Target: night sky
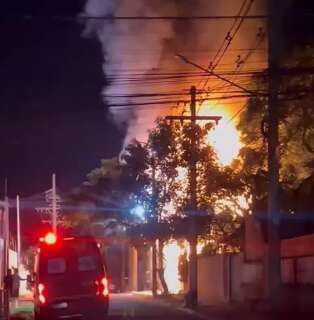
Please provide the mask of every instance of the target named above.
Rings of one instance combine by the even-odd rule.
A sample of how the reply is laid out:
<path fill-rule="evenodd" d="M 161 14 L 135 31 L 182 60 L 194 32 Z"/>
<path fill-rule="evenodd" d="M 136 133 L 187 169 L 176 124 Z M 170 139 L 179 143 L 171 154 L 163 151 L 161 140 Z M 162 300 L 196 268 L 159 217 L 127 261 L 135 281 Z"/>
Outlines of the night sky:
<path fill-rule="evenodd" d="M 56 172 L 58 187 L 65 191 L 81 184 L 87 173 L 98 165 L 101 158 L 108 158 L 118 154 L 124 135 L 108 117 L 107 110 L 100 97 L 100 92 L 106 83 L 102 70 L 103 59 L 99 42 L 95 39 L 86 39 L 81 36 L 83 26 L 75 21 L 53 21 L 44 17 L 48 15 L 75 16 L 80 13 L 85 2 L 84 0 L 23 0 L 2 2 L 0 17 L 0 39 L 1 43 L 0 60 L 0 194 L 3 195 L 5 177 L 8 177 L 9 195 L 14 197 L 17 192 L 23 196 L 41 192 L 50 188 L 51 173 Z M 305 39 L 313 38 L 313 18 L 305 18 L 287 19 L 285 32 L 290 44 Z M 293 12 L 313 12 L 314 2 L 305 0 L 294 0 Z M 22 19 L 21 16 L 29 14 L 42 17 L 34 19 Z"/>
<path fill-rule="evenodd" d="M 70 22 L 52 21 L 44 18 L 21 20 L 20 15 L 32 14 L 43 17 L 47 15 L 78 15 L 85 1 L 75 0 L 29 0 L 27 1 L 9 1 L 1 8 L 0 25 L 1 48 L 0 53 L 0 144 L 1 148 L 0 165 L 0 193 L 3 194 L 5 176 L 8 177 L 9 195 L 13 196 L 17 193 L 28 195 L 50 189 L 51 173 L 56 172 L 58 187 L 65 191 L 80 184 L 84 179 L 87 173 L 98 165 L 101 158 L 107 158 L 116 155 L 120 150 L 123 134 L 108 117 L 106 107 L 100 97 L 100 92 L 106 83 L 102 70 L 102 55 L 100 45 L 96 39 L 84 39 L 81 35 L 82 25 L 74 21 Z"/>

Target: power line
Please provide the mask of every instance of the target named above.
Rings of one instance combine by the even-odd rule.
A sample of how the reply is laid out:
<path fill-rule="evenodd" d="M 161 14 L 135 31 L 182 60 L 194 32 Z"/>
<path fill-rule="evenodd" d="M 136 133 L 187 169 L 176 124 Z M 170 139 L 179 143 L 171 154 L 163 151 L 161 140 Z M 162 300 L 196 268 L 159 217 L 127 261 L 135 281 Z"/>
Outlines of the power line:
<path fill-rule="evenodd" d="M 116 68 L 110 68 L 111 75 L 114 73 L 112 72 L 121 73 L 122 76 L 125 73 L 140 72 L 144 73 L 148 72 L 146 68 L 129 68 L 122 69 Z M 195 71 L 191 71 L 191 68 L 184 68 L 180 69 L 183 71 L 179 72 L 177 67 L 169 68 L 171 67 L 164 68 L 160 67 L 162 68 L 158 68 L 154 69 L 157 70 L 161 72 L 180 74 L 181 73 L 196 73 Z M 218 69 L 220 73 L 221 72 L 232 72 L 235 70 L 233 69 Z M 246 72 L 259 70 L 260 71 L 266 69 L 264 68 L 255 69 L 257 68 L 253 69 L 246 69 Z M 257 61 L 253 63 L 255 64 L 260 63 L 266 64 L 268 62 L 264 61 Z M 220 64 L 226 66 L 234 65 L 233 63 L 230 63 L 226 64 Z M 130 65 L 139 65 L 134 62 Z M 204 73 L 202 72 L 198 72 L 202 75 L 204 75 Z M 118 63 L 114 63 L 116 64 L 111 64 L 114 65 L 118 65 Z M 154 71 L 150 73 L 154 74 Z M 203 67 L 206 69 L 206 66 Z"/>
<path fill-rule="evenodd" d="M 244 21 L 244 18 L 242 17 L 239 22 L 237 26 L 236 26 L 238 19 L 236 19 L 228 32 L 220 49 L 223 50 L 221 54 L 219 56 L 219 52 L 215 55 L 214 59 L 210 62 L 208 69 L 212 71 L 216 69 L 220 62 L 223 58 L 232 42 L 234 38 L 240 29 Z M 245 8 L 244 16 L 247 16 L 249 12 L 254 1 L 255 0 L 250 0 L 245 10 L 246 5 L 248 0 L 245 0 L 242 4 L 239 12 L 241 13 Z M 203 86 L 203 90 L 205 88 L 209 80 L 208 76 Z M 235 28 L 234 32 L 233 28 Z"/>
<path fill-rule="evenodd" d="M 236 83 L 225 78 L 214 72 L 204 68 L 201 66 L 189 60 L 183 56 L 178 54 L 177 55 L 178 57 L 182 59 L 185 63 L 190 64 L 204 71 L 209 74 L 213 75 L 217 78 L 226 82 L 243 91 L 252 95 L 256 95 L 258 93 L 254 92 L 253 92 L 241 86 Z"/>
<path fill-rule="evenodd" d="M 240 71 L 243 66 L 247 61 L 253 53 L 258 46 L 264 41 L 265 37 L 265 32 L 260 28 L 258 33 L 256 37 L 257 42 L 255 47 L 252 47 L 252 48 L 246 55 L 242 61 L 241 60 L 239 65 L 238 63 L 235 72 L 236 73 L 238 69 Z M 226 126 L 232 122 L 246 107 L 246 105 L 245 105 L 242 107 L 233 115 L 231 117 L 225 125 Z"/>
<path fill-rule="evenodd" d="M 122 70 L 117 69 L 115 72 L 119 74 L 118 76 L 114 73 L 106 73 L 107 78 L 108 77 L 119 77 L 130 75 L 139 76 L 144 76 L 142 75 L 155 77 L 158 76 L 172 76 L 176 75 L 191 76 L 204 76 L 204 72 L 187 71 L 183 71 L 179 72 L 178 71 L 170 72 L 171 71 L 165 72 L 146 72 L 145 73 L 146 69 L 120 69 Z M 252 61 L 251 64 L 266 64 L 266 61 L 261 60 L 259 61 Z M 230 74 L 235 71 L 233 70 L 226 70 L 228 69 L 221 71 L 220 74 L 224 73 L 226 74 Z M 230 66 L 235 64 L 233 63 L 228 63 L 224 64 L 220 64 L 223 66 Z M 251 71 L 246 69 L 245 73 L 249 73 Z M 145 71 L 141 73 L 140 73 L 136 71 L 140 71 L 141 70 Z M 207 67 L 203 66 L 201 66 L 205 69 Z M 121 76 L 119 73 L 122 73 Z"/>
<path fill-rule="evenodd" d="M 122 20 L 133 21 L 149 20 L 153 21 L 172 20 L 184 21 L 189 20 L 201 20 L 205 21 L 210 20 L 232 20 L 236 19 L 255 20 L 266 20 L 269 16 L 265 14 L 249 15 L 221 15 L 187 16 L 96 16 L 82 15 L 78 16 L 68 15 L 42 15 L 22 14 L 14 14 L 2 16 L 2 19 L 10 20 L 14 19 L 33 20 L 40 20 L 46 22 L 50 20 L 70 22 L 75 21 L 73 22 L 88 20 L 98 20 L 111 21 Z M 314 17 L 314 12 L 309 13 L 295 14 L 284 15 L 287 17 L 293 18 L 296 17 Z"/>
<path fill-rule="evenodd" d="M 133 49 L 128 49 L 128 51 L 127 52 L 123 52 L 122 55 L 126 55 L 143 54 L 150 54 L 156 50 L 152 49 L 140 47 L 141 48 Z M 215 53 L 219 49 L 217 48 L 203 49 L 193 48 L 193 50 L 187 49 L 186 48 L 185 53 L 191 53 L 200 55 L 203 54 L 207 56 L 208 56 L 208 53 Z M 231 48 L 227 51 L 230 52 L 245 52 L 251 49 L 249 48 Z M 119 38 L 120 34 L 113 34 L 112 37 L 115 38 Z M 267 49 L 265 48 L 261 48 L 258 50 L 263 51 L 265 51 L 266 53 Z M 208 31 L 203 31 L 206 32 Z"/>
<path fill-rule="evenodd" d="M 244 19 L 244 17 L 243 16 L 240 20 L 240 21 L 236 27 L 235 31 L 232 34 L 232 30 L 234 26 L 235 27 L 237 21 L 236 19 L 232 27 L 231 31 L 229 31 L 225 39 L 226 43 L 227 43 L 224 49 L 223 50 L 222 54 L 218 57 L 217 61 L 213 60 L 211 69 L 214 71 L 224 56 L 226 52 L 231 44 L 234 38 L 240 29 L 243 23 Z M 244 13 L 244 16 L 247 16 L 248 13 L 254 1 L 255 0 L 250 0 L 250 2 Z M 245 7 L 247 0 L 245 0 L 240 10 L 242 11 Z"/>
<path fill-rule="evenodd" d="M 148 77 L 144 74 L 129 74 L 131 75 L 119 76 L 110 76 L 105 78 L 111 83 L 139 83 L 143 82 L 158 83 L 170 82 L 173 80 L 189 80 L 198 79 L 204 75 L 190 75 L 156 76 L 152 76 Z M 243 79 L 246 78 L 250 79 L 253 76 L 262 75 L 265 73 L 262 71 L 260 72 L 247 72 L 239 73 L 238 76 Z M 224 76 L 233 75 L 233 72 L 223 72 L 219 73 L 216 73 L 220 76 Z M 208 76 L 216 78 L 215 74 Z"/>
<path fill-rule="evenodd" d="M 210 63 L 208 68 L 210 68 L 210 67 L 219 55 L 221 51 L 222 51 L 226 41 L 227 41 L 228 37 L 232 31 L 235 26 L 236 23 L 238 19 L 239 18 L 235 19 L 231 27 L 227 33 L 227 34 L 224 39 L 221 45 L 218 49 L 216 53 Z M 244 0 L 239 11 L 239 14 L 241 14 L 243 9 L 244 9 L 245 5 L 247 1 L 248 0 Z"/>
<path fill-rule="evenodd" d="M 259 30 L 257 34 L 255 39 L 255 43 L 247 53 L 243 60 L 239 55 L 236 63 L 236 67 L 235 69 L 232 73 L 232 78 L 234 78 L 234 76 L 239 76 L 240 72 L 244 65 L 251 56 L 257 49 L 265 39 L 265 33 L 262 28 L 259 28 Z M 241 113 L 245 106 L 244 107 L 237 111 L 228 121 L 225 125 L 226 126 L 231 123 L 231 121 L 237 117 L 239 113 Z M 224 85 L 219 88 L 223 89 L 227 86 L 225 83 Z M 217 88 L 218 87 L 214 88 L 217 89 Z"/>
<path fill-rule="evenodd" d="M 132 103 L 134 102 L 129 103 L 113 104 L 111 104 L 107 105 L 111 108 L 129 108 L 134 106 L 134 107 L 151 105 L 155 105 L 162 104 L 160 105 L 171 104 L 188 103 L 191 101 L 187 100 L 163 100 L 165 101 L 154 102 L 148 101 L 150 102 Z M 213 98 L 208 98 L 205 100 L 214 100 L 218 99 L 221 100 L 237 98 L 242 98 L 251 97 L 251 95 L 246 94 L 241 94 L 237 95 L 229 96 L 224 96 Z M 198 99 L 195 101 L 202 101 L 205 99 Z"/>
<path fill-rule="evenodd" d="M 33 15 L 23 14 L 25 15 L 17 14 L 3 17 L 6 19 L 16 19 L 18 18 L 26 20 L 35 20 L 33 19 L 48 21 L 46 20 L 67 21 L 76 21 L 74 22 L 85 20 L 103 20 L 107 21 L 126 20 L 130 21 L 135 20 L 149 20 L 153 21 L 164 20 L 184 20 L 182 21 L 191 20 L 227 20 L 236 19 L 259 20 L 263 20 L 267 19 L 267 15 L 252 15 L 248 16 L 240 15 L 223 15 L 185 16 L 98 16 L 82 15 L 78 16 L 68 15 Z"/>
<path fill-rule="evenodd" d="M 121 99 L 124 98 L 138 98 L 155 97 L 159 97 L 178 96 L 187 96 L 188 94 L 189 93 L 185 93 L 179 92 L 181 93 L 138 93 L 130 94 L 112 95 L 108 95 L 104 94 L 101 96 L 112 99 L 113 98 Z M 242 91 L 238 91 L 234 90 L 236 91 L 224 91 L 226 92 L 221 91 L 213 92 L 214 95 L 214 93 L 219 94 L 225 93 L 240 94 L 244 92 Z M 264 93 L 266 94 L 267 92 L 265 91 Z M 197 92 L 200 93 L 202 92 Z"/>

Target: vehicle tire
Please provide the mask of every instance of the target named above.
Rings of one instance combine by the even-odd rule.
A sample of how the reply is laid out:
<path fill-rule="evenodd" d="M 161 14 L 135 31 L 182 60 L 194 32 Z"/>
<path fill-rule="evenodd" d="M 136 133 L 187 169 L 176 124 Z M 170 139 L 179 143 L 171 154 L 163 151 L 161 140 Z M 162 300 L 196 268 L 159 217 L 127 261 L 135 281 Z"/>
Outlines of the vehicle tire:
<path fill-rule="evenodd" d="M 34 320 L 43 320 L 43 319 L 38 313 L 34 313 Z"/>
<path fill-rule="evenodd" d="M 100 314 L 90 314 L 84 317 L 84 319 L 89 320 L 107 320 L 108 318 L 108 312 L 105 313 L 103 314 L 104 313 Z"/>
<path fill-rule="evenodd" d="M 37 312 L 34 312 L 34 315 L 33 319 L 36 320 L 55 320 L 55 318 L 50 316 L 49 317 L 46 315 L 41 314 Z"/>

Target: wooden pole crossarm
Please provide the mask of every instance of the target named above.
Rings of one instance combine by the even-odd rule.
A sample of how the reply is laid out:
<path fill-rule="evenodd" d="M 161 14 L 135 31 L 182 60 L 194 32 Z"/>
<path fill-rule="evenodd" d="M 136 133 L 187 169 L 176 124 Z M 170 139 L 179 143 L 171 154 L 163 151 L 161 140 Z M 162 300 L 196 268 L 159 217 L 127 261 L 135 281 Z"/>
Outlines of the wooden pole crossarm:
<path fill-rule="evenodd" d="M 218 122 L 223 118 L 220 116 L 166 116 L 166 120 L 174 121 L 175 120 L 182 121 L 205 120 L 210 121 L 214 121 L 216 124 L 217 126 Z"/>

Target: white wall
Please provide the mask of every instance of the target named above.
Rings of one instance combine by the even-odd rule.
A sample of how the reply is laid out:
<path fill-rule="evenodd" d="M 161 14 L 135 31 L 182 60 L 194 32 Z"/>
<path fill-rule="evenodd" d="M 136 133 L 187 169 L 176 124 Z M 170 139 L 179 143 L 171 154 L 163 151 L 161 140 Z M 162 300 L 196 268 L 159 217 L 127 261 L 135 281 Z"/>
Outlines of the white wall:
<path fill-rule="evenodd" d="M 9 265 L 8 267 L 12 269 L 13 268 L 17 268 L 17 252 L 10 249 L 9 250 Z"/>
<path fill-rule="evenodd" d="M 138 289 L 138 257 L 136 248 L 130 245 L 128 248 L 129 252 L 128 256 L 129 258 L 129 265 L 128 284 L 128 290 L 131 291 L 137 291 Z"/>
<path fill-rule="evenodd" d="M 230 286 L 231 286 L 230 291 L 231 297 L 230 295 L 230 300 L 233 302 L 242 302 L 244 298 L 243 291 L 243 266 L 244 262 L 243 259 L 243 254 L 234 254 L 236 255 L 231 255 L 229 256 L 230 260 Z"/>
<path fill-rule="evenodd" d="M 213 256 L 200 256 L 198 259 L 198 300 L 200 304 L 207 305 L 218 303 L 226 302 L 227 298 L 227 294 L 225 290 L 225 283 L 226 279 L 225 274 L 225 270 L 224 268 L 226 257 L 222 255 L 217 255 Z"/>
<path fill-rule="evenodd" d="M 262 279 L 262 265 L 258 263 L 245 263 L 243 254 L 233 254 L 230 255 L 200 256 L 198 260 L 198 295 L 199 303 L 205 305 L 210 305 L 219 303 L 238 302 L 242 302 L 247 299 L 257 298 L 263 292 L 261 287 Z"/>

